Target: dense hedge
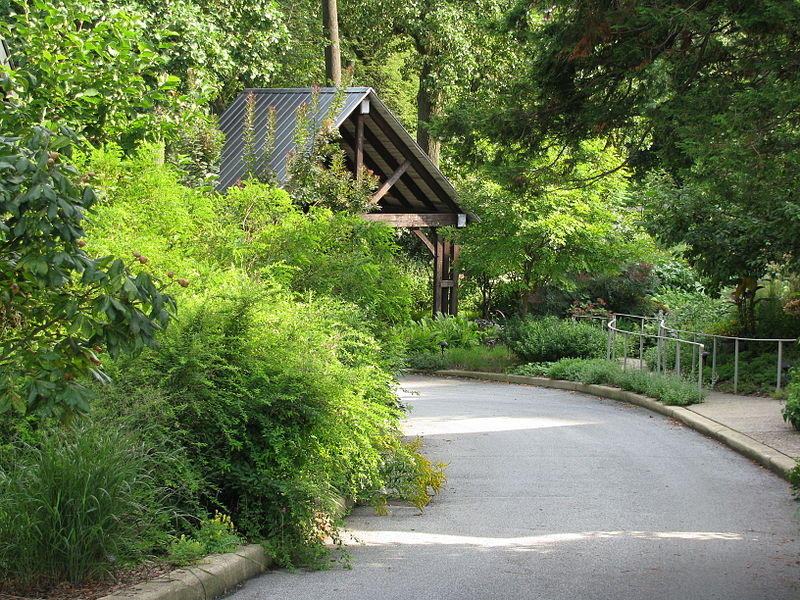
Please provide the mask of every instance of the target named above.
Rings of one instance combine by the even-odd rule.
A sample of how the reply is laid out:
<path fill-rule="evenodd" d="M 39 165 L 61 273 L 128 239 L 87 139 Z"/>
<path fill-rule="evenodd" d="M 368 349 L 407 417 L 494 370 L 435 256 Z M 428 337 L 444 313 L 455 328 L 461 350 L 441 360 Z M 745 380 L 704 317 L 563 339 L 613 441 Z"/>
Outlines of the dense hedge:
<path fill-rule="evenodd" d="M 591 324 L 560 319 L 553 317 L 546 317 L 541 319 L 512 319 L 507 325 L 503 333 L 503 340 L 513 352 L 526 361 L 531 362 L 557 361 L 562 358 L 597 358 L 605 355 L 607 344 L 607 332 Z"/>

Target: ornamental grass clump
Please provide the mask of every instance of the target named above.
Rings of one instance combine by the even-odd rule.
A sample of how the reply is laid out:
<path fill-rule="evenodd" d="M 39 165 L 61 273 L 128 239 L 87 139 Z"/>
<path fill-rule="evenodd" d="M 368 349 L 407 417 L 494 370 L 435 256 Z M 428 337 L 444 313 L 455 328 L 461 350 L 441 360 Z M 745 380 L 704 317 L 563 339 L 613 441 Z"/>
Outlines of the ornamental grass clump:
<path fill-rule="evenodd" d="M 153 476 L 153 456 L 150 448 L 132 436 L 110 427 L 82 424 L 71 429 L 56 430 L 41 435 L 37 443 L 25 443 L 4 452 L 0 466 L 0 580 L 6 589 L 66 581 L 77 584 L 103 576 L 114 566 L 138 558 L 158 545 L 163 539 L 164 511 L 159 502 L 162 492 Z"/>

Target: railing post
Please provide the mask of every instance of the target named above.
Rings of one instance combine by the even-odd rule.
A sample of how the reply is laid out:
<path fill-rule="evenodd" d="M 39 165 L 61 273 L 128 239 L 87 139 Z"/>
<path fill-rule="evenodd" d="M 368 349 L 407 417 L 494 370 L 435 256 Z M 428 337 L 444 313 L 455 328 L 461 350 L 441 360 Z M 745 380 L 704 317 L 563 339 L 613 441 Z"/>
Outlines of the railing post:
<path fill-rule="evenodd" d="M 698 352 L 699 358 L 698 363 L 699 367 L 698 386 L 698 391 L 700 395 L 702 395 L 703 387 L 703 359 L 704 345 L 701 345 Z"/>
<path fill-rule="evenodd" d="M 782 371 L 782 340 L 778 340 L 777 366 L 777 370 L 776 391 L 780 391 L 781 387 Z"/>
<path fill-rule="evenodd" d="M 738 394 L 738 382 L 739 360 L 739 339 L 738 336 L 735 340 L 735 353 L 734 376 L 734 394 Z"/>
<path fill-rule="evenodd" d="M 675 368 L 675 372 L 679 377 L 681 374 L 681 351 L 680 338 L 676 336 L 675 340 L 676 346 Z"/>
<path fill-rule="evenodd" d="M 716 374 L 717 360 L 717 337 L 715 336 L 711 339 L 713 340 L 712 345 L 712 372 L 711 379 L 712 385 L 716 382 L 717 378 Z"/>
<path fill-rule="evenodd" d="M 644 370 L 644 360 L 643 356 L 644 352 L 644 339 L 645 321 L 644 316 L 641 320 L 641 330 L 639 340 L 640 341 L 639 348 L 639 354 L 640 370 Z"/>
<path fill-rule="evenodd" d="M 626 370 L 627 366 L 628 351 L 629 339 L 629 335 L 625 332 L 623 339 L 623 370 Z"/>

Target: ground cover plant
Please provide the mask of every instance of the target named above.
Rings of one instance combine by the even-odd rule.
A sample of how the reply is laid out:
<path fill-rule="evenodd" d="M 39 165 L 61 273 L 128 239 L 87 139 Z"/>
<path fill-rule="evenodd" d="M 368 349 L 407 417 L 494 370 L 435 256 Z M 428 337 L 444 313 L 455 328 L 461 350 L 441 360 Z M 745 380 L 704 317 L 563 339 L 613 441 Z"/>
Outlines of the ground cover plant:
<path fill-rule="evenodd" d="M 652 397 L 667 405 L 682 406 L 702 402 L 705 392 L 698 389 L 697 385 L 673 374 L 658 374 L 636 369 L 625 370 L 617 363 L 604 359 L 579 359 L 567 358 L 549 363 L 538 363 L 523 365 L 511 370 L 511 373 L 529 376 L 541 376 L 593 384 L 608 384 Z"/>

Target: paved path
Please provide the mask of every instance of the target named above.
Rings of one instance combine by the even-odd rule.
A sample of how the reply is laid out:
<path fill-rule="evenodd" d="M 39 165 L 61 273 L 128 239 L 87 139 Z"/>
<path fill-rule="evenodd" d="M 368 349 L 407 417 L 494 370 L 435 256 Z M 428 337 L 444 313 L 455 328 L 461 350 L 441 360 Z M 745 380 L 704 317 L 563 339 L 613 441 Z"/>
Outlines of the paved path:
<path fill-rule="evenodd" d="M 741 396 L 711 391 L 703 403 L 686 407 L 694 412 L 714 420 L 746 435 L 792 458 L 800 458 L 800 433 L 784 420 L 781 413 L 786 401 L 769 397 Z"/>
<path fill-rule="evenodd" d="M 403 380 L 404 387 L 420 394 L 403 396 L 414 407 L 406 427 L 410 434 L 423 436 L 426 455 L 450 463 L 446 488 L 421 515 L 411 507 L 394 507 L 390 516 L 376 517 L 369 508 L 357 508 L 347 523 L 363 544 L 352 547 L 353 569 L 295 573 L 275 571 L 245 584 L 232 598 L 236 600 L 276 599 L 463 600 L 481 599 L 602 600 L 798 600 L 800 596 L 800 522 L 786 482 L 716 442 L 638 407 L 559 390 L 414 376 Z"/>

